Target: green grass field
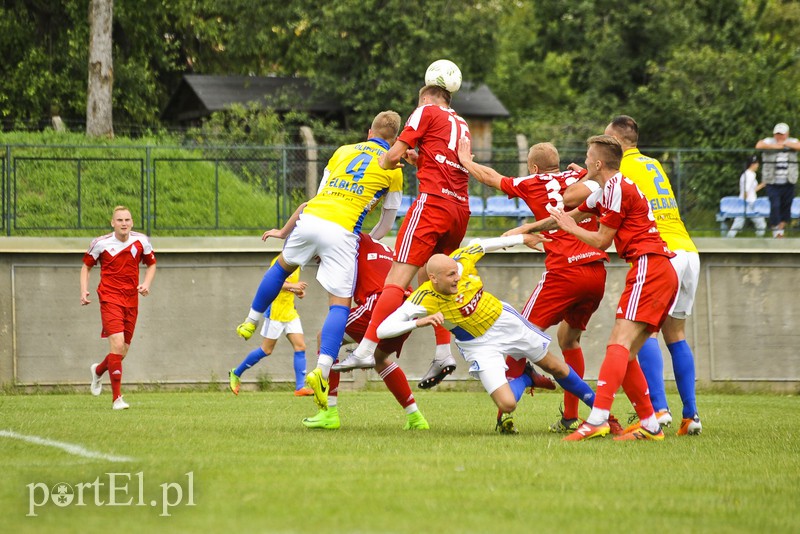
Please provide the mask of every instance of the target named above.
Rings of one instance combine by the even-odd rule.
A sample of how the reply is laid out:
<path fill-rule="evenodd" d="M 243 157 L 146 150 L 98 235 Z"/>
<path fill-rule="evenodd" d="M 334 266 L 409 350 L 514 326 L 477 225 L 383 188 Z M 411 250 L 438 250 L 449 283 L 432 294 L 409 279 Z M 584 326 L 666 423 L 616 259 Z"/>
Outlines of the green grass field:
<path fill-rule="evenodd" d="M 618 443 L 608 438 L 582 443 L 565 443 L 545 429 L 556 418 L 561 394 L 539 392 L 532 398 L 525 396 L 516 414 L 519 436 L 503 436 L 493 432 L 494 409 L 486 393 L 459 391 L 414 392 L 432 428 L 429 432 L 403 432 L 404 414 L 387 391 L 343 392 L 340 405 L 342 428 L 337 431 L 309 431 L 300 425 L 300 419 L 316 412 L 311 400 L 282 392 L 243 392 L 238 398 L 226 392 L 129 392 L 126 397 L 132 409 L 112 413 L 108 391 L 98 399 L 84 394 L 0 395 L 0 514 L 3 532 L 300 532 L 305 533 L 388 532 L 612 532 L 640 530 L 674 532 L 796 532 L 800 527 L 800 432 L 792 422 L 800 409 L 799 396 L 700 394 L 704 433 L 695 437 L 677 437 L 673 426 L 664 442 Z M 49 501 L 49 489 L 61 481 L 73 487 L 73 503 L 61 507 Z M 83 455 L 12 436 L 31 436 L 81 446 Z M 631 407 L 621 394 L 615 410 L 623 421 Z M 77 506 L 79 484 L 83 485 L 83 506 Z M 127 456 L 131 461 L 111 461 L 108 456 Z M 103 454 L 104 458 L 90 458 L 88 450 Z M 108 494 L 112 477 L 117 492 Z M 126 505 L 109 506 L 110 499 Z"/>

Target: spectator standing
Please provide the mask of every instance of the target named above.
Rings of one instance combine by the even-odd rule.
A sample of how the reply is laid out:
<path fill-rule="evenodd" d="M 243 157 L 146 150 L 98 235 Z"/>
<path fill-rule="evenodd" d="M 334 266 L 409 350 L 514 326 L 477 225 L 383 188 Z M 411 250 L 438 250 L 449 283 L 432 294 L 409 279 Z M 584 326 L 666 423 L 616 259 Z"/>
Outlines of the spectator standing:
<path fill-rule="evenodd" d="M 798 177 L 798 160 L 797 151 L 800 151 L 800 142 L 797 138 L 789 137 L 790 130 L 787 123 L 777 123 L 773 130 L 773 137 L 767 137 L 757 142 L 756 149 L 765 151 L 762 156 L 763 167 L 762 174 L 763 183 L 766 184 L 766 192 L 770 202 L 770 215 L 769 222 L 772 229 L 773 237 L 780 238 L 784 237 L 784 231 L 791 218 L 791 206 L 795 193 L 795 187 Z"/>
<path fill-rule="evenodd" d="M 746 214 L 755 212 L 756 193 L 766 186 L 763 183 L 759 184 L 756 175 L 759 165 L 758 156 L 753 155 L 748 158 L 745 171 L 741 174 L 739 182 L 740 191 L 739 198 L 743 200 L 745 204 L 745 215 L 740 216 L 735 218 L 726 237 L 732 238 L 736 236 L 737 232 L 743 228 L 746 220 Z M 766 221 L 764 217 L 750 217 L 756 228 L 756 235 L 763 238 L 766 228 Z"/>

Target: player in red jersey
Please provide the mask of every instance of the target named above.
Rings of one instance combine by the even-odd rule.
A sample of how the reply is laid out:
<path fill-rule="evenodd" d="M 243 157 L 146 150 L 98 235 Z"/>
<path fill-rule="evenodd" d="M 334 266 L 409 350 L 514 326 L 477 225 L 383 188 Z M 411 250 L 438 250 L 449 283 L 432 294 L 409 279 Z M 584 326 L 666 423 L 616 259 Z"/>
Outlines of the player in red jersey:
<path fill-rule="evenodd" d="M 590 246 L 561 229 L 553 229 L 546 236 L 551 240 L 544 243 L 546 270 L 521 312 L 537 328 L 545 330 L 560 322 L 557 338 L 566 363 L 582 378 L 585 370 L 584 358 L 580 343 L 581 335 L 603 298 L 606 276 L 605 263 L 609 258 L 605 252 Z M 548 206 L 560 208 L 576 207 L 593 191 L 600 188 L 596 181 L 580 181 L 587 174 L 584 169 L 560 171 L 559 152 L 551 143 L 541 143 L 531 146 L 527 160 L 529 175 L 515 178 L 505 177 L 489 167 L 474 162 L 469 139 L 461 139 L 459 143 L 459 157 L 461 162 L 479 182 L 503 191 L 511 198 L 518 197 L 525 201 L 538 221 L 549 218 Z M 549 427 L 552 432 L 572 432 L 579 427 L 578 410 L 579 399 L 565 390 L 563 412 L 560 420 Z M 511 379 L 521 376 L 524 371 L 524 362 L 507 356 L 507 377 Z M 597 230 L 598 226 L 595 216 L 588 215 L 578 224 L 591 232 Z"/>
<path fill-rule="evenodd" d="M 621 385 L 641 420 L 642 428 L 615 438 L 619 440 L 664 440 L 664 435 L 657 421 L 647 390 L 647 384 L 635 355 L 652 332 L 657 332 L 666 318 L 678 289 L 677 276 L 669 260 L 674 256 L 661 238 L 648 202 L 637 186 L 618 171 L 623 151 L 618 141 L 611 136 L 603 135 L 589 138 L 586 161 L 587 177 L 598 181 L 602 188 L 594 192 L 577 208 L 569 212 L 550 207 L 551 218 L 521 227 L 516 232 L 539 231 L 557 226 L 592 246 L 605 251 L 613 241 L 619 257 L 631 264 L 626 280 L 626 286 L 620 299 L 606 354 L 600 369 L 594 406 L 587 420 L 573 433 L 563 439 L 569 441 L 578 441 L 606 435 L 610 430 L 608 418 L 616 391 Z M 599 216 L 599 230 L 592 232 L 578 226 L 577 221 L 582 220 L 589 212 Z"/>
<path fill-rule="evenodd" d="M 117 410 L 130 408 L 123 399 L 120 390 L 122 374 L 122 362 L 131 344 L 138 314 L 138 295 L 147 296 L 156 271 L 156 259 L 147 235 L 132 231 L 133 223 L 130 210 L 123 206 L 116 206 L 113 211 L 111 223 L 114 232 L 94 239 L 84 257 L 80 278 L 81 292 L 80 303 L 85 306 L 89 304 L 89 272 L 98 262 L 101 266 L 100 282 L 97 290 L 100 306 L 102 325 L 101 337 L 109 338 L 110 351 L 102 362 L 91 366 L 91 393 L 96 396 L 102 392 L 101 376 L 108 370 L 112 388 L 112 408 Z M 147 266 L 143 283 L 139 284 L 140 262 Z"/>
<path fill-rule="evenodd" d="M 361 232 L 358 252 L 356 284 L 353 297 L 356 305 L 351 309 L 347 322 L 343 344 L 348 344 L 361 341 L 369 325 L 374 306 L 383 290 L 385 279 L 393 263 L 393 251 L 387 246 L 373 239 L 368 235 Z M 410 332 L 394 338 L 382 340 L 378 343 L 375 353 L 375 369 L 407 414 L 406 430 L 421 430 L 428 429 L 429 425 L 419 410 L 405 374 L 395 362 L 389 360 L 389 356 L 395 353 L 399 356 L 403 345 Z M 333 368 L 329 380 L 328 409 L 319 411 L 314 417 L 303 419 L 303 424 L 309 428 L 337 429 L 341 426 L 338 411 L 338 389 L 340 373 Z M 405 296 L 410 293 L 410 286 L 405 292 Z"/>
<path fill-rule="evenodd" d="M 441 87 L 430 85 L 422 88 L 419 94 L 419 106 L 410 116 L 405 127 L 390 150 L 381 156 L 380 165 L 385 169 L 397 168 L 402 158 L 416 165 L 419 184 L 419 194 L 405 217 L 396 239 L 394 262 L 386 279 L 383 291 L 375 307 L 371 321 L 362 341 L 354 352 L 335 367 L 340 371 L 347 371 L 357 368 L 369 368 L 375 366 L 374 353 L 379 341 L 376 330 L 383 320 L 402 304 L 405 289 L 431 256 L 437 253 L 450 254 L 460 246 L 465 234 L 470 214 L 468 194 L 469 173 L 459 162 L 456 151 L 458 138 L 469 137 L 468 123 L 450 108 L 451 94 Z M 438 326 L 435 330 L 437 344 L 436 355 L 430 369 L 419 386 L 424 388 L 435 385 L 455 369 L 455 360 L 450 352 L 450 332 Z"/>

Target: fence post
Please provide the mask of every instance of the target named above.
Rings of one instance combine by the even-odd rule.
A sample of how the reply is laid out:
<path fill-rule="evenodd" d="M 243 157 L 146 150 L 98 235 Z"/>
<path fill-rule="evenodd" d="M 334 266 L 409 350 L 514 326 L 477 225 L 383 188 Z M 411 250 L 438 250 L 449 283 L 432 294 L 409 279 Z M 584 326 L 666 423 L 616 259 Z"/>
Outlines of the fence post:
<path fill-rule="evenodd" d="M 517 176 L 525 176 L 529 175 L 527 166 L 528 144 L 526 136 L 523 134 L 516 134 L 516 140 L 517 144 L 518 154 L 519 167 Z"/>
<path fill-rule="evenodd" d="M 309 199 L 315 195 L 317 190 L 318 162 L 318 154 L 317 145 L 311 128 L 307 126 L 301 126 L 300 131 L 306 150 L 306 198 Z"/>
<path fill-rule="evenodd" d="M 5 200 L 3 208 L 5 209 L 6 225 L 6 235 L 11 236 L 12 203 L 11 202 L 11 149 L 10 145 L 6 145 L 6 157 L 5 161 L 6 163 L 4 171 L 5 177 Z"/>
<path fill-rule="evenodd" d="M 145 163 L 145 175 L 146 179 L 145 190 L 143 194 L 145 198 L 145 209 L 146 213 L 144 216 L 146 220 L 145 234 L 149 236 L 152 232 L 151 219 L 151 174 L 152 170 L 151 149 L 149 145 L 145 147 L 146 154 Z"/>

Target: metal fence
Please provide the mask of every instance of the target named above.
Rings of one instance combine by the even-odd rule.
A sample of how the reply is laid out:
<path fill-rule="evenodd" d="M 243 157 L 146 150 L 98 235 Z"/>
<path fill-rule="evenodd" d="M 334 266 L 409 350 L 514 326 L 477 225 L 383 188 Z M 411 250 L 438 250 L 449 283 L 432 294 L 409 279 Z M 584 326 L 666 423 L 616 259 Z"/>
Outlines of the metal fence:
<path fill-rule="evenodd" d="M 0 231 L 5 235 L 87 235 L 108 229 L 111 209 L 120 204 L 130 207 L 138 229 L 151 235 L 236 235 L 283 225 L 299 203 L 312 196 L 326 164 L 336 147 L 315 147 L 313 152 L 302 146 L 259 147 L 159 146 L 104 146 L 6 145 L 0 154 L 2 217 Z M 721 197 L 738 194 L 738 184 L 744 161 L 753 150 L 642 149 L 661 162 L 669 176 L 686 225 L 695 234 L 719 235 L 719 224 L 716 218 Z M 525 155 L 513 150 L 494 150 L 486 163 L 509 177 L 525 173 Z M 471 231 L 490 231 L 510 226 L 512 215 L 493 216 L 484 211 L 470 222 Z M 471 180 L 470 196 L 481 199 L 483 208 L 500 193 Z M 585 148 L 561 149 L 562 169 L 571 161 L 583 165 Z M 417 183 L 414 166 L 405 166 L 405 195 L 416 195 Z M 523 218 L 525 209 L 521 209 L 517 218 Z"/>

